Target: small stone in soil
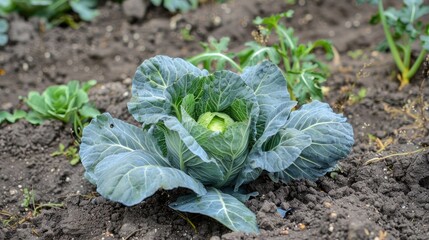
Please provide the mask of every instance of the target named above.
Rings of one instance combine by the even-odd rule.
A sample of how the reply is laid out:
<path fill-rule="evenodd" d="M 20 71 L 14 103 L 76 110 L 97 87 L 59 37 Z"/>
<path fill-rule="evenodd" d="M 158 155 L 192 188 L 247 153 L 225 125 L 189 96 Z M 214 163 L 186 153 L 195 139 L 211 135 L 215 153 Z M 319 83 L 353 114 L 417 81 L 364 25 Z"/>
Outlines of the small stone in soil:
<path fill-rule="evenodd" d="M 119 235 L 122 236 L 127 236 L 132 233 L 136 231 L 139 228 L 135 225 L 130 223 L 126 223 L 124 224 L 123 224 L 119 231 Z"/>
<path fill-rule="evenodd" d="M 329 202 L 325 202 L 323 203 L 324 207 L 329 208 L 333 207 L 331 206 L 333 205 Z"/>

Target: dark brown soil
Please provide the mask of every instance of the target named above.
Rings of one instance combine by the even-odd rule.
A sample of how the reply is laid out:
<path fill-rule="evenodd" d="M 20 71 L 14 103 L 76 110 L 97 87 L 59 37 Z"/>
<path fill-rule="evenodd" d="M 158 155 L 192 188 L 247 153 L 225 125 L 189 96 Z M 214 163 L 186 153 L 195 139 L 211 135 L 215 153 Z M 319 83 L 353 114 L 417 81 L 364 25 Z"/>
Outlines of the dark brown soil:
<path fill-rule="evenodd" d="M 203 216 L 192 214 L 186 215 L 195 225 L 195 229 L 181 216 L 169 208 L 168 204 L 176 199 L 179 191 L 160 191 L 145 202 L 132 207 L 126 207 L 106 200 L 97 194 L 94 187 L 84 179 L 82 165 L 72 166 L 62 157 L 50 157 L 60 143 L 69 145 L 73 142 L 69 128 L 56 121 L 49 121 L 39 126 L 34 126 L 22 120 L 14 124 L 3 124 L 0 128 L 0 213 L 1 220 L 0 239 L 270 239 L 429 239 L 429 151 L 411 152 L 429 146 L 428 103 L 425 97 L 429 95 L 428 79 L 422 85 L 423 75 L 419 73 L 403 91 L 398 91 L 398 84 L 394 76 L 395 67 L 390 55 L 372 50 L 384 38 L 380 26 L 370 26 L 367 22 L 375 9 L 369 6 L 357 6 L 350 1 L 302 1 L 292 6 L 278 0 L 237 0 L 222 4 L 206 4 L 194 11 L 181 15 L 172 15 L 154 8 L 149 8 L 147 15 L 141 22 L 129 23 L 117 4 L 108 3 L 101 7 L 101 15 L 92 23 L 83 23 L 79 30 L 57 28 L 41 33 L 35 20 L 26 21 L 16 16 L 12 16 L 12 28 L 26 29 L 26 33 L 0 51 L 0 66 L 7 74 L 0 76 L 0 97 L 1 109 L 21 108 L 18 96 L 25 96 L 31 90 L 41 91 L 49 85 L 63 83 L 73 79 L 83 80 L 96 79 L 99 83 L 91 92 L 91 98 L 101 111 L 108 111 L 115 117 L 133 122 L 125 107 L 130 95 L 131 79 L 137 66 L 144 60 L 157 54 L 181 57 L 188 57 L 201 51 L 198 41 L 206 41 L 209 36 L 231 36 L 231 49 L 235 50 L 251 39 L 252 19 L 257 16 L 265 16 L 289 9 L 295 9 L 295 17 L 288 23 L 304 41 L 322 38 L 331 39 L 340 54 L 331 66 L 333 72 L 326 84 L 327 90 L 326 99 L 337 111 L 344 112 L 355 129 L 356 143 L 350 156 L 339 163 L 341 169 L 322 178 L 316 182 L 300 181 L 285 185 L 273 183 L 263 176 L 248 186 L 249 190 L 256 190 L 261 194 L 246 203 L 257 215 L 261 233 L 257 236 L 233 233 L 215 221 Z M 21 207 L 24 187 L 34 191 L 36 203 L 65 203 L 63 208 L 41 208 L 41 214 L 32 217 L 31 210 Z M 191 33 L 195 38 L 192 42 L 181 39 L 180 29 L 189 24 Z M 349 96 L 363 88 L 368 89 L 364 99 L 351 101 Z M 276 207 L 293 208 L 292 212 L 283 219 L 276 212 Z M 388 146 L 380 153 L 376 142 L 370 141 L 369 134 Z M 348 56 L 348 51 L 363 50 L 363 54 L 354 59 Z M 370 158 L 390 156 L 376 163 L 363 165 Z"/>

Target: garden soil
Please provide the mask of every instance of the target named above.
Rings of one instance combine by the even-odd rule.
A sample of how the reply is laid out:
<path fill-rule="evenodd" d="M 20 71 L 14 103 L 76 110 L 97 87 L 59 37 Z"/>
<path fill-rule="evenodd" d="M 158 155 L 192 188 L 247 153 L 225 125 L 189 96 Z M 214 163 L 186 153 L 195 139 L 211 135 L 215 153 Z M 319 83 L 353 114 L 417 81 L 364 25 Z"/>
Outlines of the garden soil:
<path fill-rule="evenodd" d="M 330 64 L 332 74 L 325 84 L 326 101 L 338 112 L 342 112 L 354 127 L 355 144 L 350 155 L 339 163 L 339 168 L 315 182 L 297 181 L 286 184 L 271 182 L 266 175 L 246 187 L 250 191 L 258 191 L 260 195 L 245 203 L 256 214 L 261 233 L 257 235 L 234 233 L 208 217 L 194 214 L 180 214 L 167 207 L 185 190 L 160 191 L 136 206 L 128 207 L 107 200 L 97 194 L 94 187 L 83 176 L 84 170 L 81 164 L 73 166 L 62 156 L 52 157 L 51 153 L 57 150 L 59 143 L 71 146 L 74 140 L 69 126 L 56 121 L 48 121 L 37 127 L 21 120 L 13 124 L 2 124 L 0 130 L 0 239 L 241 239 L 429 239 L 429 173 L 428 134 L 428 111 L 429 81 L 423 67 L 407 87 L 400 92 L 391 55 L 373 50 L 384 39 L 381 27 L 368 25 L 371 14 L 377 10 L 371 6 L 358 6 L 350 1 L 311 1 L 299 0 L 294 6 L 279 0 L 232 0 L 223 4 L 207 2 L 192 12 L 174 15 L 150 6 L 143 20 L 129 21 L 118 4 L 109 2 L 100 7 L 100 16 L 92 23 L 82 23 L 78 30 L 60 27 L 45 31 L 36 19 L 25 20 L 17 16 L 11 16 L 11 43 L 0 51 L 0 103 L 2 109 L 25 108 L 19 98 L 32 90 L 42 91 L 48 86 L 75 79 L 83 81 L 96 78 L 98 84 L 90 93 L 90 98 L 100 110 L 109 112 L 115 117 L 137 124 L 127 112 L 126 104 L 130 97 L 131 80 L 136 68 L 143 60 L 158 54 L 180 57 L 188 57 L 203 51 L 198 42 L 207 40 L 209 36 L 231 38 L 230 51 L 238 51 L 246 41 L 252 40 L 251 31 L 255 29 L 251 19 L 291 9 L 295 11 L 294 18 L 286 22 L 304 42 L 324 38 L 332 40 L 338 53 Z M 25 189 L 33 191 L 37 209 L 21 207 Z M 184 39 L 181 30 L 188 28 L 193 39 Z M 283 219 L 277 212 L 278 207 L 290 210 Z M 61 203 L 63 207 L 49 208 L 50 203 Z M 379 160 L 369 164 L 364 164 L 377 156 Z M 401 1 L 389 1 L 395 5 Z"/>

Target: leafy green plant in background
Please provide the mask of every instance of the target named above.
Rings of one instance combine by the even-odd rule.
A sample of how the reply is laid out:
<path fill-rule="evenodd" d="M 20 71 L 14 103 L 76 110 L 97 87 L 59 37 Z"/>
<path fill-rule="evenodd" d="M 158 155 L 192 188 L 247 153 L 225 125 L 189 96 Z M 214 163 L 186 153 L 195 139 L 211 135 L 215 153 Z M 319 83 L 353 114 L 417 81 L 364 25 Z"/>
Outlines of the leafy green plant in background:
<path fill-rule="evenodd" d="M 5 46 L 7 43 L 9 39 L 8 36 L 9 25 L 7 21 L 7 20 L 0 18 L 0 46 Z"/>
<path fill-rule="evenodd" d="M 244 194 L 239 187 L 256 179 L 264 170 L 272 180 L 286 182 L 297 179 L 316 179 L 333 169 L 339 160 L 349 153 L 354 141 L 352 127 L 342 115 L 334 113 L 328 104 L 314 101 L 294 111 L 296 103 L 290 99 L 285 78 L 280 69 L 273 63 L 266 61 L 244 69 L 241 76 L 225 69 L 210 74 L 181 59 L 157 56 L 143 62 L 137 70 L 133 81 L 132 98 L 128 105 L 129 110 L 135 119 L 144 125 L 140 128 L 114 118 L 108 113 L 97 116 L 83 131 L 80 154 L 87 179 L 97 186 L 97 190 L 102 196 L 129 206 L 140 203 L 159 189 L 188 188 L 195 193 L 180 197 L 170 207 L 179 211 L 204 214 L 217 220 L 232 230 L 253 233 L 258 232 L 255 214 L 243 204 L 252 194 Z"/>
<path fill-rule="evenodd" d="M 32 110 L 27 114 L 26 119 L 33 124 L 39 124 L 48 119 L 56 119 L 66 123 L 72 123 L 74 132 L 77 136 L 81 136 L 81 132 L 84 126 L 84 123 L 101 113 L 89 104 L 88 90 L 96 84 L 96 80 L 91 80 L 83 84 L 81 89 L 79 82 L 74 80 L 65 85 L 50 86 L 41 94 L 35 91 L 29 92 L 26 103 Z"/>
<path fill-rule="evenodd" d="M 67 13 L 72 11 L 78 14 L 80 19 L 86 21 L 90 21 L 99 14 L 95 8 L 97 7 L 98 0 L 4 0 L 0 2 L 0 16 L 5 16 L 10 13 L 16 12 L 26 17 L 31 17 L 35 16 L 44 19 L 53 24 L 67 23 L 72 26 L 76 26 L 74 19 Z"/>
<path fill-rule="evenodd" d="M 333 55 L 333 51 L 331 43 L 326 40 L 319 40 L 305 44 L 300 44 L 298 38 L 294 36 L 294 32 L 293 28 L 287 28 L 284 24 L 280 22 L 283 18 L 291 18 L 294 12 L 290 10 L 286 12 L 274 15 L 264 18 L 257 17 L 253 22 L 258 26 L 259 30 L 252 33 L 256 41 L 247 42 L 243 50 L 235 54 L 227 53 L 228 38 L 223 38 L 218 42 L 215 40 L 210 40 L 209 44 L 203 45 L 205 52 L 189 59 L 190 62 L 196 65 L 201 64 L 207 69 L 222 69 L 227 63 L 239 71 L 248 66 L 252 66 L 266 59 L 268 59 L 274 63 L 283 65 L 286 79 L 288 79 L 288 89 L 293 100 L 298 100 L 299 104 L 305 103 L 311 100 L 321 100 L 323 97 L 321 85 L 329 75 L 329 69 L 324 63 L 318 60 L 314 54 L 315 49 L 320 47 L 325 50 L 327 59 L 331 59 Z M 277 41 L 271 44 L 268 44 L 272 34 Z"/>
<path fill-rule="evenodd" d="M 171 12 L 179 12 L 177 11 L 183 12 L 190 11 L 188 10 L 195 9 L 198 5 L 198 0 L 151 0 L 152 4 L 156 5 L 154 6 L 159 6 L 162 4 L 164 8 L 168 9 Z"/>
<path fill-rule="evenodd" d="M 199 1 L 197 0 L 150 0 L 150 2 L 154 5 L 158 7 L 161 6 L 173 13 L 178 12 L 186 12 L 193 9 L 197 8 L 198 6 Z M 125 0 L 114 0 L 117 2 L 121 3 Z"/>
<path fill-rule="evenodd" d="M 429 13 L 429 5 L 425 5 L 422 0 L 403 0 L 403 7 L 400 9 L 390 8 L 384 11 L 383 0 L 358 0 L 359 3 L 367 3 L 378 4 L 378 14 L 371 19 L 371 22 L 375 24 L 381 22 L 383 27 L 387 43 L 393 58 L 400 73 L 398 76 L 400 83 L 400 89 L 408 85 L 410 80 L 416 73 L 423 62 L 429 48 L 429 24 L 424 25 L 420 19 Z M 416 60 L 412 64 L 412 46 L 416 41 L 420 41 L 420 52 Z"/>

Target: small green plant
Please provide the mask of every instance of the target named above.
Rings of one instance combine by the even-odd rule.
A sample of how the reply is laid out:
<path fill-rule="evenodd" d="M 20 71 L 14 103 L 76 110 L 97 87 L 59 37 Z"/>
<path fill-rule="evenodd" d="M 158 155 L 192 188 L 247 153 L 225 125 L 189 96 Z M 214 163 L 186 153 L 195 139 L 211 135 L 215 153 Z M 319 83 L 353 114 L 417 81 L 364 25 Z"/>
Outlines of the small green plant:
<path fill-rule="evenodd" d="M 201 64 L 207 69 L 223 69 L 226 63 L 241 72 L 245 67 L 252 66 L 268 58 L 272 63 L 284 65 L 284 76 L 288 79 L 288 89 L 292 99 L 298 101 L 300 105 L 312 100 L 321 100 L 323 96 L 321 85 L 327 78 L 330 73 L 328 68 L 321 60 L 320 62 L 314 53 L 316 48 L 324 48 L 326 59 L 331 59 L 333 55 L 333 51 L 331 43 L 326 40 L 318 40 L 304 44 L 299 43 L 299 39 L 295 37 L 293 28 L 288 28 L 280 21 L 284 18 L 291 18 L 294 12 L 291 10 L 286 12 L 274 15 L 264 18 L 257 17 L 254 22 L 258 27 L 257 31 L 251 32 L 255 40 L 245 44 L 245 48 L 241 51 L 237 53 L 226 53 L 229 40 L 228 38 L 223 38 L 218 42 L 212 39 L 208 43 L 203 45 L 205 52 L 189 59 L 190 62 L 196 65 Z M 270 38 L 278 40 L 271 43 Z"/>
<path fill-rule="evenodd" d="M 56 119 L 66 123 L 72 123 L 75 134 L 79 137 L 83 128 L 85 123 L 100 113 L 98 110 L 89 104 L 89 99 L 87 93 L 91 87 L 92 87 L 96 84 L 96 80 L 91 80 L 83 84 L 81 89 L 79 82 L 74 80 L 65 85 L 57 85 L 48 87 L 41 95 L 37 92 L 29 92 L 28 97 L 25 101 L 26 103 L 32 110 L 27 114 L 26 119 L 33 124 L 39 124 L 48 119 Z"/>
<path fill-rule="evenodd" d="M 429 24 L 424 24 L 420 19 L 429 13 L 429 5 L 425 5 L 422 0 L 403 0 L 403 7 L 400 9 L 390 8 L 384 11 L 383 0 L 358 0 L 359 3 L 367 3 L 378 4 L 378 14 L 372 17 L 371 22 L 372 24 L 380 23 L 382 24 L 388 47 L 391 53 L 396 65 L 400 72 L 398 76 L 400 83 L 400 89 L 409 84 L 410 80 L 416 73 L 423 62 L 427 52 L 429 49 Z M 416 60 L 412 64 L 412 46 L 416 41 L 420 41 L 420 52 Z"/>
<path fill-rule="evenodd" d="M 33 190 L 28 190 L 28 188 L 24 188 L 23 191 L 24 198 L 22 201 L 21 206 L 25 208 L 27 212 L 27 210 L 31 209 L 31 214 L 34 218 L 35 217 L 40 214 L 40 211 L 45 208 L 59 208 L 64 206 L 64 204 L 60 203 L 53 203 L 37 204 L 35 201 L 35 195 Z"/>
<path fill-rule="evenodd" d="M 0 16 L 4 16 L 13 12 L 16 12 L 26 17 L 31 17 L 35 16 L 44 19 L 54 25 L 63 23 L 67 23 L 71 26 L 77 27 L 73 17 L 67 13 L 72 11 L 78 14 L 79 18 L 85 21 L 90 21 L 98 15 L 98 11 L 95 9 L 99 0 L 4 0 L 0 2 Z"/>
<path fill-rule="evenodd" d="M 0 18 L 0 46 L 5 46 L 8 42 L 9 38 L 8 37 L 9 24 L 8 24 L 7 20 Z"/>
<path fill-rule="evenodd" d="M 23 191 L 24 198 L 21 204 L 22 207 L 27 208 L 32 205 L 34 205 L 35 200 L 34 199 L 34 192 L 29 190 L 27 189 L 29 188 L 24 188 Z"/>
<path fill-rule="evenodd" d="M 28 115 L 27 114 L 25 111 L 21 110 L 14 110 L 14 111 L 12 114 L 6 111 L 0 111 L 0 124 L 7 121 L 7 122 L 12 123 L 16 122 L 19 119 L 24 118 Z"/>
<path fill-rule="evenodd" d="M 365 56 L 364 51 L 361 49 L 357 49 L 355 50 L 351 50 L 347 52 L 347 55 L 351 58 L 355 60 L 356 60 Z"/>
<path fill-rule="evenodd" d="M 180 30 L 180 32 L 181 36 L 184 41 L 193 41 L 195 37 L 191 35 L 191 31 L 190 27 L 185 27 Z"/>
<path fill-rule="evenodd" d="M 352 92 L 349 96 L 349 98 L 348 100 L 350 104 L 354 104 L 359 102 L 363 100 L 366 97 L 367 93 L 367 89 L 365 88 L 360 88 L 357 94 L 353 93 Z"/>
<path fill-rule="evenodd" d="M 79 163 L 80 162 L 80 158 L 78 153 L 78 149 L 75 143 L 74 145 L 73 145 L 67 148 L 66 148 L 64 144 L 60 143 L 59 146 L 58 150 L 52 153 L 51 154 L 52 157 L 59 156 L 65 156 L 69 161 L 71 165 L 75 165 Z"/>

